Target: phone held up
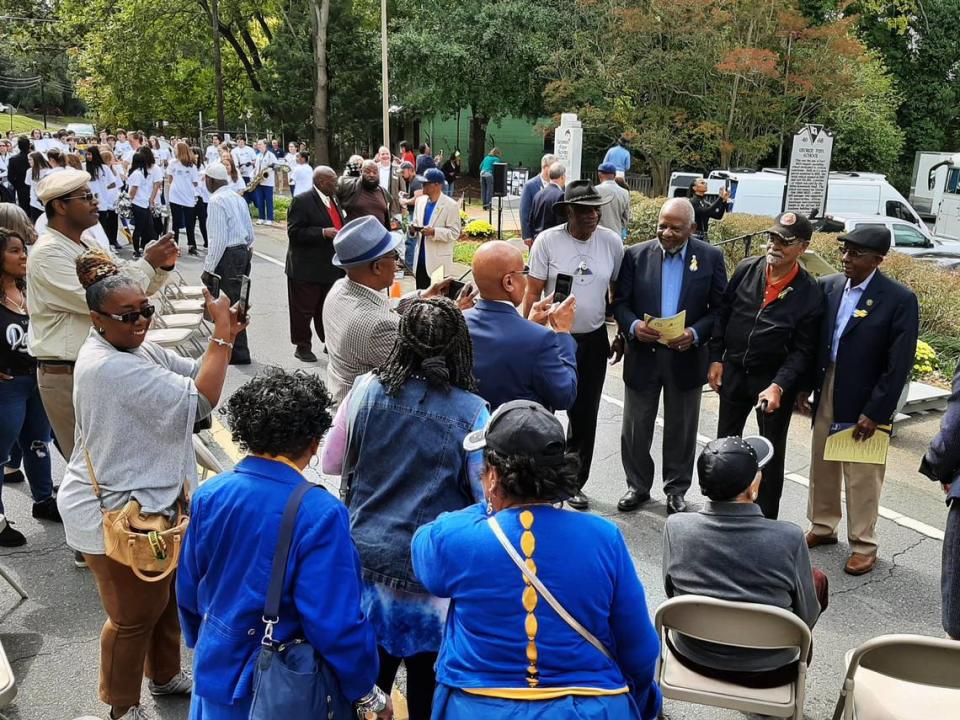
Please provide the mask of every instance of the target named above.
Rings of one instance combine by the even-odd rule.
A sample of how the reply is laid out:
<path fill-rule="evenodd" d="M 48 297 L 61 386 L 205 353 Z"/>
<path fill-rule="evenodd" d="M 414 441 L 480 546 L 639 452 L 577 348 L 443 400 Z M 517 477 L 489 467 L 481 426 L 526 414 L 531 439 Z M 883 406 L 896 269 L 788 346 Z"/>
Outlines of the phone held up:
<path fill-rule="evenodd" d="M 240 297 L 238 303 L 238 320 L 241 322 L 247 322 L 247 311 L 249 307 L 250 287 L 250 277 L 246 275 L 241 276 Z"/>
<path fill-rule="evenodd" d="M 445 296 L 450 299 L 456 301 L 461 291 L 465 286 L 465 283 L 458 280 L 451 280 L 449 286 L 446 291 Z"/>
<path fill-rule="evenodd" d="M 573 284 L 573 276 L 568 274 L 558 273 L 556 280 L 554 292 L 554 303 L 562 303 L 568 297 L 572 294 Z"/>
<path fill-rule="evenodd" d="M 210 273 L 207 275 L 208 281 L 208 289 L 214 299 L 218 298 L 220 294 L 220 288 L 222 277 L 215 273 Z"/>

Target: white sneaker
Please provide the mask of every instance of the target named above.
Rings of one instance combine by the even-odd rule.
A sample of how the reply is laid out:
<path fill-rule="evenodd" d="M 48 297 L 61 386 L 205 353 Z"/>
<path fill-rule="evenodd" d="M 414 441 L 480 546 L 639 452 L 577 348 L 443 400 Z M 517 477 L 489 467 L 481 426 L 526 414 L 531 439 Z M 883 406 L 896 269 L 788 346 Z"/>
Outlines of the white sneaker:
<path fill-rule="evenodd" d="M 264 224 L 268 226 L 272 226 L 274 223 L 274 222 L 270 220 L 266 220 Z"/>
<path fill-rule="evenodd" d="M 193 681 L 191 673 L 187 671 L 181 671 L 164 685 L 157 685 L 151 679 L 148 683 L 148 688 L 151 694 L 155 696 L 170 695 L 186 695 L 192 693 Z"/>
<path fill-rule="evenodd" d="M 263 225 L 264 223 L 265 222 L 261 219 L 257 219 L 256 222 L 257 225 Z"/>
<path fill-rule="evenodd" d="M 153 720 L 151 714 L 150 716 L 139 704 L 130 708 L 126 713 L 115 720 Z M 112 713 L 108 713 L 108 717 L 113 718 Z"/>

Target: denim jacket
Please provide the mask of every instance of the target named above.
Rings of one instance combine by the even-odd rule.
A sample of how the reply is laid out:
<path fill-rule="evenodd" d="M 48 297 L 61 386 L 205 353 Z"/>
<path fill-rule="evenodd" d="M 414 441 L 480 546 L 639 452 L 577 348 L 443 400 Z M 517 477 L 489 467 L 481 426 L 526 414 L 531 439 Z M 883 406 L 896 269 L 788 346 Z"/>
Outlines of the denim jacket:
<path fill-rule="evenodd" d="M 467 454 L 462 445 L 464 437 L 485 420 L 488 413 L 485 401 L 472 393 L 456 388 L 444 393 L 418 378 L 408 379 L 396 397 L 389 396 L 377 378 L 373 377 L 360 397 L 352 398 L 357 412 L 351 420 L 347 454 L 350 459 L 344 475 L 352 536 L 359 552 L 364 579 L 403 591 L 427 593 L 413 573 L 410 546 L 414 531 L 444 512 L 462 509 L 476 502 L 483 495 L 471 486 Z"/>

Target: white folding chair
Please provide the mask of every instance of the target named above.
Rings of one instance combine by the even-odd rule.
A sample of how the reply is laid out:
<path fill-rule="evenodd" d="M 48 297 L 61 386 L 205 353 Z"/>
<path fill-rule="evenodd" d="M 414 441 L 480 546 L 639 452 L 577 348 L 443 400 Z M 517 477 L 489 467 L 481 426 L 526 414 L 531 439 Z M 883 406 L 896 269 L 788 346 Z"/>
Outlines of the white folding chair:
<path fill-rule="evenodd" d="M 199 334 L 196 330 L 183 328 L 155 328 L 147 331 L 146 340 L 166 348 L 175 349 L 182 354 L 194 357 L 194 353 L 189 350 L 189 347 L 196 351 L 197 356 L 203 352 L 203 348 L 198 339 Z"/>
<path fill-rule="evenodd" d="M 183 313 L 181 314 L 159 314 L 154 316 L 157 328 L 173 328 L 194 330 L 203 336 L 209 336 L 212 332 L 205 320 L 202 313 Z"/>
<path fill-rule="evenodd" d="M 797 720 L 802 720 L 808 655 L 811 641 L 810 630 L 802 620 L 787 610 L 767 605 L 727 601 L 696 595 L 685 595 L 666 600 L 656 611 L 655 624 L 662 643 L 656 678 L 664 697 L 697 704 Z M 700 640 L 737 647 L 766 650 L 794 648 L 799 652 L 797 680 L 785 685 L 767 689 L 748 688 L 734 683 L 707 677 L 689 669 L 680 662 L 666 644 L 666 634 L 672 631 Z"/>
<path fill-rule="evenodd" d="M 960 717 L 960 641 L 908 634 L 894 634 L 873 638 L 845 654 L 846 672 L 833 720 L 886 720 L 943 719 Z"/>
<path fill-rule="evenodd" d="M 5 708 L 12 703 L 17 693 L 15 677 L 5 651 L 0 642 L 0 709 Z"/>
<path fill-rule="evenodd" d="M 199 435 L 195 434 L 192 437 L 197 463 L 201 470 L 201 475 L 198 482 L 201 484 L 207 479 L 209 473 L 218 474 L 224 471 L 224 467 Z"/>

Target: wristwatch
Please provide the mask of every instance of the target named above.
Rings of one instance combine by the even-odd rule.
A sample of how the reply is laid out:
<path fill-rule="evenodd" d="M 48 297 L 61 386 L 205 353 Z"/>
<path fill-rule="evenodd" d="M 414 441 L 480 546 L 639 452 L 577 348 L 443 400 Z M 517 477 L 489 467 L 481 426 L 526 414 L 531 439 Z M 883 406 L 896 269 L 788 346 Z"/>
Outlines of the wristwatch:
<path fill-rule="evenodd" d="M 378 686 L 374 685 L 370 692 L 356 703 L 359 717 L 364 717 L 365 714 L 370 712 L 377 714 L 383 711 L 387 705 L 387 696 Z"/>

